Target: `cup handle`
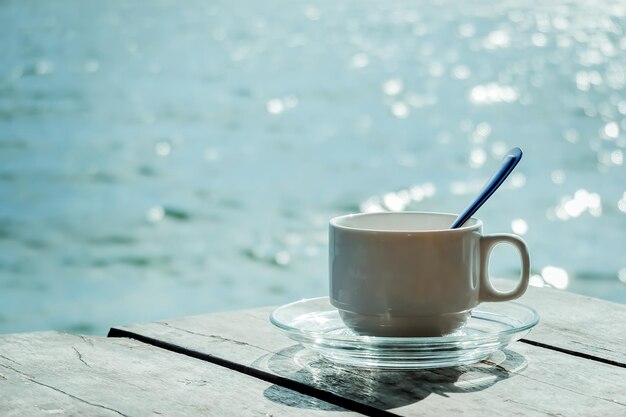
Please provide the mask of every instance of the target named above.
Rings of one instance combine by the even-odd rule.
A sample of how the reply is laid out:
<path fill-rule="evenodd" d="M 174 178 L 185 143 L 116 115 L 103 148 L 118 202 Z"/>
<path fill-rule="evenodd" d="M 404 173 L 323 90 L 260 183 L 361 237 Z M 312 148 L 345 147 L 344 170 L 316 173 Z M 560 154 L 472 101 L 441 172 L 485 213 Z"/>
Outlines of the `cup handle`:
<path fill-rule="evenodd" d="M 480 301 L 506 301 L 518 298 L 524 294 L 528 286 L 530 275 L 530 258 L 527 246 L 521 238 L 511 234 L 495 234 L 481 237 L 480 246 L 481 257 L 480 276 L 480 288 L 479 297 Z M 499 291 L 493 287 L 488 272 L 490 254 L 494 247 L 501 243 L 507 243 L 512 245 L 520 252 L 521 260 L 521 278 L 519 283 L 513 290 L 506 292 Z"/>

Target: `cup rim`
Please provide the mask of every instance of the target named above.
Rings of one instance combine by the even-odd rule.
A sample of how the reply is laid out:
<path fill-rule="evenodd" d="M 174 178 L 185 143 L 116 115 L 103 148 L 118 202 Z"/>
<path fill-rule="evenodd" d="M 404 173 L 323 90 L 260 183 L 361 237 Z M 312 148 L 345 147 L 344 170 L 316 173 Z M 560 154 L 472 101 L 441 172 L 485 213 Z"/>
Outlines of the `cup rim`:
<path fill-rule="evenodd" d="M 439 212 L 413 211 L 401 211 L 399 212 L 387 211 L 382 212 L 362 213 L 355 213 L 338 216 L 331 218 L 329 223 L 332 227 L 349 231 L 366 233 L 369 232 L 376 233 L 403 234 L 454 233 L 461 233 L 470 231 L 481 230 L 483 224 L 481 220 L 473 217 L 468 220 L 474 220 L 474 224 L 453 229 L 410 230 L 412 229 L 402 230 L 391 230 L 354 227 L 338 224 L 338 222 L 347 218 L 362 217 L 368 217 L 374 215 L 427 215 L 450 216 L 456 218 L 458 214 Z"/>

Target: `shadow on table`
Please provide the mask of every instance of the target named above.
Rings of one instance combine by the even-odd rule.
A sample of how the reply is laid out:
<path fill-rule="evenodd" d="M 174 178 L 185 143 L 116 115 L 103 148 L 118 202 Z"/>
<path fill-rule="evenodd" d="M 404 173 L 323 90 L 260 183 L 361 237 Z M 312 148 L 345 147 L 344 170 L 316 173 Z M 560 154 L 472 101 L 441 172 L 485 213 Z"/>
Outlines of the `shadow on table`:
<path fill-rule="evenodd" d="M 455 367 L 408 371 L 396 370 L 380 370 L 338 366 L 299 345 L 294 345 L 275 354 L 263 356 L 256 361 L 253 367 L 268 369 L 281 376 L 366 405 L 386 410 L 404 406 L 418 402 L 433 394 L 437 394 L 446 397 L 451 393 L 465 393 L 481 391 L 507 378 L 524 369 L 527 365 L 527 361 L 522 355 L 507 349 L 496 352 L 487 359 L 476 364 Z M 329 410 L 342 410 L 332 404 L 306 396 L 274 384 L 263 392 L 266 398 L 277 403 L 300 408 Z"/>

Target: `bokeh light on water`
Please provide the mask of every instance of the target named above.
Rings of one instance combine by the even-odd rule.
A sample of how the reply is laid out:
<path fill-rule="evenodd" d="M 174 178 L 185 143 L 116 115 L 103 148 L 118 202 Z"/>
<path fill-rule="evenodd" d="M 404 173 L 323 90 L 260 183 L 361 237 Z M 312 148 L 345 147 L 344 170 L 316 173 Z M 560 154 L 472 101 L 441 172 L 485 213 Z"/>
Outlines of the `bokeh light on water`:
<path fill-rule="evenodd" d="M 101 333 L 114 324 L 286 302 L 326 292 L 327 221 L 332 216 L 356 211 L 411 210 L 458 212 L 480 188 L 508 148 L 520 145 L 526 156 L 514 175 L 480 212 L 487 233 L 514 232 L 524 236 L 531 248 L 534 285 L 559 288 L 626 303 L 626 92 L 626 6 L 617 2 L 552 1 L 547 4 L 521 1 L 491 2 L 440 1 L 427 3 L 374 1 L 314 2 L 185 2 L 163 1 L 107 2 L 67 0 L 51 2 L 4 1 L 0 5 L 0 250 L 0 332 L 50 328 Z M 516 276 L 518 259 L 498 249 L 490 271 L 508 277 Z"/>

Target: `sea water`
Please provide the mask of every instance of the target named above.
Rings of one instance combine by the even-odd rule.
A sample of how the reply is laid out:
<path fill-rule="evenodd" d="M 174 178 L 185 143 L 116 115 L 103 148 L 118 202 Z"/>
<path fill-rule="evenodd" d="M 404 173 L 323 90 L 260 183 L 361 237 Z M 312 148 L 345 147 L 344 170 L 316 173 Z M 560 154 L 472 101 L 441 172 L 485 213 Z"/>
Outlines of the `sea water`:
<path fill-rule="evenodd" d="M 491 2 L 287 1 L 100 1 L 61 0 L 52 2 L 2 1 L 0 10 L 0 332 L 53 329 L 102 334 L 112 325 L 288 302 L 327 293 L 327 221 L 333 216 L 352 212 L 416 210 L 458 213 L 469 203 L 510 147 L 521 146 L 525 156 L 513 175 L 479 212 L 486 233 L 513 232 L 525 238 L 532 254 L 532 285 L 547 286 L 626 303 L 626 5 L 610 1 Z M 512 249 L 497 248 L 490 264 L 491 274 L 515 279 L 520 262 Z"/>

